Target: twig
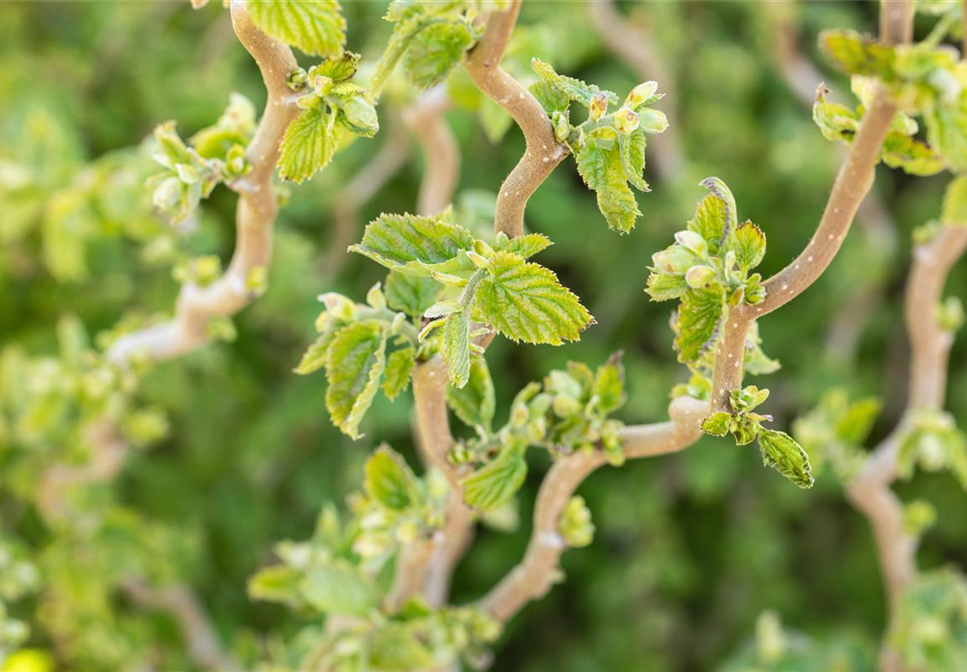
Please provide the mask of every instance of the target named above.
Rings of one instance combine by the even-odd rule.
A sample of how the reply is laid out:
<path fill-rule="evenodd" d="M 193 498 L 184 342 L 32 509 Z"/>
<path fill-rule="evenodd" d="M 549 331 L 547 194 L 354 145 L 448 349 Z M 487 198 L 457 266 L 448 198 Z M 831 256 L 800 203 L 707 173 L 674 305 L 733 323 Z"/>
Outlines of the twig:
<path fill-rule="evenodd" d="M 581 451 L 557 460 L 545 476 L 538 492 L 534 516 L 534 526 L 524 558 L 480 601 L 479 606 L 492 616 L 504 622 L 512 618 L 529 602 L 543 597 L 553 584 L 561 555 L 567 547 L 558 530 L 560 518 L 568 502 L 580 484 L 596 469 L 606 463 L 603 453 Z M 628 459 L 642 458 L 668 454 L 680 451 L 695 443 L 701 435 L 699 424 L 709 408 L 706 403 L 687 397 L 679 397 L 669 407 L 670 422 L 627 427 L 622 432 L 622 446 Z"/>
<path fill-rule="evenodd" d="M 121 589 L 138 608 L 166 612 L 175 620 L 186 643 L 190 660 L 201 668 L 215 672 L 241 672 L 241 668 L 235 660 L 223 650 L 216 632 L 209 617 L 193 592 L 183 585 L 173 585 L 161 588 L 153 588 L 138 580 L 129 580 L 121 583 Z"/>
<path fill-rule="evenodd" d="M 606 46 L 642 79 L 658 81 L 665 96 L 662 101 L 662 109 L 670 120 L 677 119 L 677 96 L 673 88 L 675 80 L 652 44 L 649 35 L 623 18 L 612 0 L 589 0 L 587 4 L 591 20 Z M 649 138 L 650 155 L 654 157 L 658 174 L 662 180 L 673 180 L 682 175 L 689 163 L 676 126 L 673 122 L 664 132 Z"/>
<path fill-rule="evenodd" d="M 801 51 L 798 27 L 789 17 L 789 5 L 781 3 L 764 3 L 763 7 L 772 26 L 773 40 L 773 51 L 779 72 L 787 86 L 804 106 L 811 108 L 815 101 L 815 93 L 824 76 Z M 863 286 L 845 302 L 833 317 L 827 336 L 825 349 L 830 361 L 847 362 L 853 358 L 863 329 L 877 309 L 881 301 L 882 278 L 874 278 L 871 282 Z M 896 226 L 876 191 L 872 189 L 861 203 L 857 216 L 857 223 L 862 229 L 871 246 L 881 253 L 891 255 L 896 247 Z"/>
<path fill-rule="evenodd" d="M 498 194 L 494 226 L 495 234 L 503 231 L 510 239 L 522 235 L 524 230 L 524 213 L 528 199 L 567 155 L 567 148 L 556 141 L 548 116 L 540 104 L 529 91 L 500 67 L 500 62 L 516 22 L 520 9 L 520 0 L 511 0 L 509 10 L 490 13 L 483 36 L 467 56 L 465 64 L 468 73 L 475 84 L 482 92 L 506 110 L 513 118 L 524 134 L 526 145 L 525 153 L 503 183 Z"/>
<path fill-rule="evenodd" d="M 254 168 L 245 179 L 247 188 L 240 191 L 236 220 L 237 239 L 234 253 L 226 273 L 213 284 L 203 288 L 191 283 L 184 284 L 178 297 L 174 319 L 121 337 L 109 348 L 108 359 L 125 364 L 132 356 L 145 355 L 155 361 L 169 359 L 194 350 L 211 340 L 206 327 L 211 317 L 233 315 L 249 304 L 257 296 L 245 286 L 250 273 L 258 267 L 267 268 L 271 260 L 272 226 L 278 209 L 272 179 L 279 153 L 279 146 L 286 128 L 299 111 L 291 101 L 291 93 L 287 85 L 287 77 L 298 65 L 288 46 L 267 36 L 252 23 L 243 0 L 233 0 L 231 7 L 233 25 L 239 40 L 250 53 L 260 69 L 268 94 L 265 110 L 246 155 Z"/>

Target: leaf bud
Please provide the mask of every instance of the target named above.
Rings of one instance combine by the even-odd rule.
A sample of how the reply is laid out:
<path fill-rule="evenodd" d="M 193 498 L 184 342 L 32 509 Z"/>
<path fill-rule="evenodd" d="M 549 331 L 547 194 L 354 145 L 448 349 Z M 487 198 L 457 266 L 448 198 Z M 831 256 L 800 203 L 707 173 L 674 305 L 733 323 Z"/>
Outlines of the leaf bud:
<path fill-rule="evenodd" d="M 676 233 L 674 236 L 677 243 L 701 258 L 705 258 L 708 253 L 708 244 L 702 235 L 690 230 L 683 230 Z"/>
<path fill-rule="evenodd" d="M 289 74 L 287 81 L 289 88 L 295 91 L 300 90 L 305 87 L 308 80 L 307 72 L 302 67 L 298 67 Z"/>
<path fill-rule="evenodd" d="M 593 121 L 597 121 L 605 115 L 608 107 L 608 101 L 607 96 L 603 93 L 598 93 L 593 95 L 589 104 L 589 118 Z"/>
<path fill-rule="evenodd" d="M 338 105 L 341 118 L 349 129 L 358 135 L 365 137 L 371 137 L 377 133 L 379 129 L 378 115 L 374 106 L 362 94 L 340 99 Z"/>
<path fill-rule="evenodd" d="M 381 310 L 385 309 L 387 305 L 385 296 L 381 288 L 381 284 L 378 282 L 371 287 L 366 296 L 366 301 L 368 305 L 377 310 Z"/>
<path fill-rule="evenodd" d="M 652 260 L 656 268 L 665 273 L 682 276 L 694 265 L 695 259 L 695 255 L 679 245 L 674 245 L 664 250 L 652 255 Z"/>
<path fill-rule="evenodd" d="M 704 265 L 696 265 L 689 268 L 685 275 L 686 284 L 695 289 L 699 289 L 708 285 L 715 277 L 715 273 L 713 269 Z"/>
<path fill-rule="evenodd" d="M 553 125 L 555 138 L 559 143 L 563 143 L 568 137 L 570 133 L 570 124 L 567 115 L 559 111 L 555 110 L 552 114 L 551 119 Z"/>
<path fill-rule="evenodd" d="M 635 86 L 627 97 L 624 104 L 633 109 L 645 104 L 655 95 L 658 86 L 656 81 L 648 81 Z"/>
<path fill-rule="evenodd" d="M 614 115 L 614 119 L 615 127 L 620 134 L 628 135 L 638 129 L 639 125 L 639 116 L 628 107 L 621 107 Z"/>
<path fill-rule="evenodd" d="M 665 114 L 660 110 L 648 108 L 638 110 L 640 127 L 647 133 L 654 134 L 662 133 L 669 125 Z"/>
<path fill-rule="evenodd" d="M 326 310 L 337 319 L 344 322 L 350 322 L 355 320 L 358 313 L 358 309 L 354 302 L 348 298 L 340 294 L 333 292 L 329 292 L 319 296 L 318 299 L 326 306 Z"/>

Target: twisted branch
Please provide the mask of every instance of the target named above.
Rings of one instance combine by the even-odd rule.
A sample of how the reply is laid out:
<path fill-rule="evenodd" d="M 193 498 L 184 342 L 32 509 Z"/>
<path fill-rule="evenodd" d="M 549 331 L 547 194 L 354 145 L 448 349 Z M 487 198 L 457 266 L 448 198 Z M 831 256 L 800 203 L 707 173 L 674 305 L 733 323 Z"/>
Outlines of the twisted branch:
<path fill-rule="evenodd" d="M 498 194 L 494 227 L 495 234 L 502 231 L 511 239 L 524 233 L 524 211 L 530 197 L 568 153 L 567 148 L 556 141 L 551 124 L 544 109 L 529 91 L 500 67 L 500 62 L 515 25 L 520 9 L 520 0 L 511 0 L 509 9 L 502 12 L 491 12 L 487 19 L 485 32 L 475 47 L 468 53 L 465 63 L 466 70 L 476 86 L 511 115 L 524 134 L 526 145 L 524 155 L 503 183 Z"/>
<path fill-rule="evenodd" d="M 223 276 L 206 288 L 190 283 L 183 284 L 176 305 L 175 316 L 172 320 L 120 337 L 106 354 L 110 360 L 123 365 L 133 357 L 144 355 L 155 361 L 170 359 L 195 350 L 210 341 L 207 326 L 213 316 L 232 316 L 248 305 L 257 296 L 245 286 L 250 273 L 258 267 L 267 268 L 271 260 L 272 228 L 278 209 L 272 178 L 279 155 L 279 147 L 285 130 L 298 113 L 287 84 L 288 76 L 298 65 L 289 47 L 260 31 L 251 20 L 243 0 L 232 0 L 231 11 L 233 26 L 240 42 L 250 53 L 260 69 L 268 94 L 265 110 L 247 152 L 253 170 L 233 188 L 240 192 L 236 220 L 237 241 L 230 265 Z"/>
<path fill-rule="evenodd" d="M 533 531 L 522 561 L 515 567 L 481 600 L 479 606 L 495 618 L 505 622 L 512 618 L 529 602 L 543 597 L 552 586 L 561 555 L 567 547 L 558 530 L 560 519 L 568 502 L 582 482 L 606 461 L 601 451 L 589 452 L 579 451 L 556 461 L 543 479 L 536 500 Z M 707 403 L 686 397 L 674 399 L 669 408 L 670 420 L 662 423 L 625 427 L 621 434 L 623 451 L 628 459 L 651 457 L 678 452 L 695 443 L 701 435 L 699 425 L 708 408 Z"/>

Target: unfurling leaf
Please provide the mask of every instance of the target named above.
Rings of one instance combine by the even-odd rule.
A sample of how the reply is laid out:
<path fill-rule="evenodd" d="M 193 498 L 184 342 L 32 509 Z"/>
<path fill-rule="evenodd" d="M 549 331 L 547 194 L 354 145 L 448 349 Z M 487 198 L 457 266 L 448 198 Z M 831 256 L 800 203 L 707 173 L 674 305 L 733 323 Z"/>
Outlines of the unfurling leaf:
<path fill-rule="evenodd" d="M 296 119 L 291 122 L 286 131 L 280 147 L 279 170 L 281 179 L 301 182 L 309 178 L 328 164 L 334 155 L 337 143 L 333 132 L 334 116 L 325 112 L 321 106 L 303 110 Z"/>
<path fill-rule="evenodd" d="M 621 359 L 622 353 L 618 352 L 596 370 L 591 388 L 593 394 L 597 399 L 597 408 L 605 414 L 609 414 L 621 408 L 625 404 L 624 385 L 624 369 Z"/>
<path fill-rule="evenodd" d="M 496 251 L 510 252 L 526 259 L 531 257 L 548 248 L 554 243 L 545 235 L 537 233 L 533 233 L 527 234 L 510 239 L 503 232 L 499 232 L 496 237 L 493 249 Z"/>
<path fill-rule="evenodd" d="M 253 22 L 268 35 L 297 48 L 309 55 L 339 56 L 345 42 L 346 23 L 337 0 L 251 0 L 245 4 Z"/>
<path fill-rule="evenodd" d="M 495 459 L 466 477 L 463 482 L 464 500 L 470 507 L 485 512 L 494 510 L 509 500 L 522 486 L 527 474 L 527 464 L 521 451 L 512 447 L 506 447 Z"/>
<path fill-rule="evenodd" d="M 594 320 L 574 294 L 560 284 L 552 271 L 540 265 L 524 261 L 521 257 L 505 252 L 495 252 L 476 290 L 474 297 L 475 318 L 493 327 L 495 331 L 513 340 L 530 343 L 559 345 L 565 341 L 579 340 L 581 331 Z"/>
<path fill-rule="evenodd" d="M 302 597 L 310 606 L 323 613 L 363 617 L 378 605 L 379 591 L 373 579 L 365 574 L 357 567 L 343 560 L 332 560 L 324 564 L 313 567 L 307 572 L 302 585 L 303 592 Z"/>
<path fill-rule="evenodd" d="M 322 333 L 316 340 L 305 352 L 299 364 L 295 369 L 294 372 L 301 375 L 306 375 L 314 372 L 326 366 L 328 349 L 331 344 L 335 334 L 332 330 Z"/>
<path fill-rule="evenodd" d="M 396 511 L 403 511 L 416 503 L 417 478 L 401 456 L 384 444 L 366 461 L 364 487 L 369 495 L 386 507 Z"/>
<path fill-rule="evenodd" d="M 849 75 L 876 76 L 891 72 L 895 55 L 893 49 L 872 39 L 850 30 L 826 30 L 820 34 L 820 47 L 838 69 Z"/>
<path fill-rule="evenodd" d="M 416 350 L 411 345 L 392 352 L 388 357 L 383 388 L 388 399 L 393 400 L 407 388 L 414 368 L 416 364 Z"/>
<path fill-rule="evenodd" d="M 764 257 L 766 249 L 766 238 L 761 229 L 750 221 L 746 221 L 742 226 L 735 230 L 735 236 L 731 239 L 729 247 L 735 251 L 737 264 L 744 270 L 752 269 L 758 266 Z"/>
<path fill-rule="evenodd" d="M 468 383 L 462 388 L 452 386 L 448 387 L 446 393 L 447 403 L 461 421 L 467 425 L 476 429 L 481 434 L 486 435 L 491 432 L 491 425 L 495 411 L 495 391 L 488 367 L 483 357 L 476 357 L 471 364 Z"/>
<path fill-rule="evenodd" d="M 426 89 L 442 82 L 456 64 L 460 62 L 465 52 L 475 43 L 477 36 L 472 27 L 464 21 L 450 23 L 437 23 L 429 26 L 418 33 L 410 44 L 404 62 L 406 72 L 411 82 L 420 89 Z"/>
<path fill-rule="evenodd" d="M 379 387 L 386 364 L 386 331 L 384 325 L 376 322 L 356 322 L 340 330 L 329 347 L 327 357 L 327 369 L 328 387 L 326 397 L 327 406 L 333 423 L 353 439 L 359 438 L 358 428 L 364 414 L 368 410 Z"/>
<path fill-rule="evenodd" d="M 640 213 L 634 194 L 627 183 L 628 177 L 626 173 L 619 147 L 615 146 L 609 149 L 593 146 L 589 143 L 575 153 L 575 158 L 579 173 L 587 186 L 596 193 L 598 206 L 611 229 L 624 233 L 631 232 Z M 635 170 L 633 165 L 630 170 Z"/>
<path fill-rule="evenodd" d="M 401 215 L 383 214 L 367 226 L 361 244 L 352 246 L 350 250 L 364 255 L 386 267 L 429 277 L 431 270 L 427 267 L 453 260 L 459 253 L 473 249 L 474 239 L 468 230 L 451 222 L 449 214 L 432 217 L 428 217 L 405 214 Z"/>
<path fill-rule="evenodd" d="M 444 323 L 441 332 L 441 339 L 440 352 L 447 365 L 451 385 L 458 388 L 464 387 L 469 380 L 471 359 L 469 331 L 469 313 L 465 308 L 449 316 Z"/>
<path fill-rule="evenodd" d="M 387 304 L 392 310 L 399 311 L 413 317 L 419 317 L 424 315 L 425 311 L 435 303 L 442 289 L 442 285 L 431 278 L 414 276 L 396 271 L 391 271 L 386 278 L 385 289 Z"/>
<path fill-rule="evenodd" d="M 720 411 L 709 416 L 702 421 L 701 430 L 705 433 L 713 436 L 722 437 L 728 434 L 732 417 L 728 412 Z"/>
<path fill-rule="evenodd" d="M 717 333 L 718 326 L 725 310 L 724 290 L 719 284 L 703 289 L 690 289 L 682 295 L 682 302 L 678 312 L 675 344 L 679 352 L 679 362 L 695 362 L 714 339 Z"/>
<path fill-rule="evenodd" d="M 786 433 L 772 430 L 762 430 L 757 436 L 764 465 L 774 468 L 781 474 L 801 488 L 807 489 L 812 487 L 814 483 L 807 454 L 797 442 Z"/>

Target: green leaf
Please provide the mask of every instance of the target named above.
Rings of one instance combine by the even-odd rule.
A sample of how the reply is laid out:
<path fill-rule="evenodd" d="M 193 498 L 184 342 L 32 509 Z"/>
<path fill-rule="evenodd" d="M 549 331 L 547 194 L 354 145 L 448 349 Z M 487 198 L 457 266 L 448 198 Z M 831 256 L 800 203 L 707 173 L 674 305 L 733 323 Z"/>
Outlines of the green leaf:
<path fill-rule="evenodd" d="M 578 171 L 587 186 L 596 192 L 598 207 L 611 229 L 627 234 L 634 227 L 636 219 L 640 214 L 634 194 L 628 186 L 620 153 L 616 146 L 609 149 L 594 147 L 589 143 L 575 154 Z"/>
<path fill-rule="evenodd" d="M 735 230 L 734 236 L 730 237 L 729 248 L 735 251 L 738 265 L 742 270 L 748 270 L 757 267 L 764 257 L 766 249 L 766 238 L 762 230 L 750 221 L 746 221 L 742 226 Z"/>
<path fill-rule="evenodd" d="M 410 81 L 419 89 L 426 89 L 442 82 L 455 65 L 461 61 L 465 52 L 476 42 L 477 34 L 465 21 L 450 23 L 437 23 L 429 26 L 417 34 L 410 44 L 405 57 L 404 66 Z"/>
<path fill-rule="evenodd" d="M 772 430 L 763 430 L 759 433 L 758 440 L 764 466 L 772 467 L 785 477 L 801 488 L 807 489 L 812 487 L 814 483 L 807 454 L 797 442 L 786 433 Z"/>
<path fill-rule="evenodd" d="M 737 206 L 732 192 L 722 180 L 716 177 L 708 177 L 699 184 L 708 189 L 713 197 L 720 201 L 719 209 L 714 211 L 721 219 L 718 239 L 722 238 L 737 228 Z M 706 236 L 706 240 L 711 242 L 712 238 Z M 709 227 L 714 230 L 719 227 L 714 226 Z M 700 216 L 697 211 L 696 217 Z M 703 231 L 698 232 L 704 235 Z"/>
<path fill-rule="evenodd" d="M 587 108 L 590 104 L 592 98 L 599 93 L 604 93 L 610 104 L 617 104 L 618 98 L 614 92 L 604 91 L 595 86 L 574 78 L 558 74 L 551 65 L 534 57 L 532 61 L 532 67 L 540 80 L 558 94 L 562 95 L 571 100 L 579 102 Z"/>
<path fill-rule="evenodd" d="M 427 267 L 451 261 L 461 253 L 472 249 L 474 240 L 470 232 L 466 229 L 449 221 L 450 214 L 428 217 L 405 214 L 383 214 L 367 226 L 361 244 L 350 247 L 351 251 L 362 254 L 389 268 L 422 275 L 429 275 L 430 271 Z"/>
<path fill-rule="evenodd" d="M 349 51 L 343 51 L 339 56 L 328 58 L 319 63 L 310 74 L 312 75 L 328 77 L 335 82 L 340 82 L 351 79 L 358 70 L 360 55 Z"/>
<path fill-rule="evenodd" d="M 624 369 L 621 359 L 621 353 L 617 353 L 596 370 L 592 386 L 592 393 L 598 400 L 598 407 L 604 414 L 609 414 L 621 408 L 625 403 L 624 386 Z"/>
<path fill-rule="evenodd" d="M 529 258 L 550 247 L 553 243 L 547 236 L 537 233 L 531 233 L 511 239 L 501 232 L 497 235 L 493 249 L 496 251 L 500 251 L 512 253 L 524 258 Z"/>
<path fill-rule="evenodd" d="M 251 599 L 287 604 L 293 606 L 302 605 L 302 587 L 303 571 L 286 565 L 277 565 L 260 569 L 248 582 L 248 593 Z"/>
<path fill-rule="evenodd" d="M 932 111 L 925 115 L 924 119 L 927 129 L 927 137 L 929 144 L 938 150 L 952 170 L 959 173 L 967 172 L 967 109 L 967 105 L 960 96 L 951 107 L 941 103 Z"/>
<path fill-rule="evenodd" d="M 309 55 L 337 56 L 341 53 L 345 40 L 346 23 L 337 0 L 250 0 L 246 5 L 253 22 L 268 35 L 297 48 Z"/>
<path fill-rule="evenodd" d="M 465 502 L 472 508 L 485 512 L 494 510 L 510 500 L 523 484 L 527 473 L 527 464 L 521 451 L 511 447 L 506 447 L 496 458 L 464 479 L 463 484 Z"/>
<path fill-rule="evenodd" d="M 530 343 L 559 345 L 564 341 L 578 340 L 582 331 L 594 320 L 575 295 L 561 285 L 552 271 L 540 265 L 525 261 L 519 256 L 505 252 L 495 252 L 474 295 L 475 316 L 501 334 L 513 340 Z"/>
<path fill-rule="evenodd" d="M 474 358 L 471 364 L 468 382 L 463 388 L 448 387 L 446 391 L 447 403 L 461 421 L 465 424 L 476 429 L 480 434 L 487 435 L 491 432 L 492 421 L 495 413 L 495 390 L 486 361 L 482 356 Z"/>
<path fill-rule="evenodd" d="M 884 141 L 882 155 L 883 163 L 892 168 L 899 168 L 908 174 L 920 176 L 928 176 L 933 175 L 943 170 L 945 166 L 944 157 L 926 142 L 919 138 L 896 132 L 889 132 Z"/>
<path fill-rule="evenodd" d="M 384 506 L 395 511 L 402 511 L 414 505 L 416 501 L 417 478 L 401 456 L 384 444 L 367 461 L 364 469 L 365 475 L 364 487 L 367 493 Z"/>
<path fill-rule="evenodd" d="M 332 342 L 335 335 L 334 330 L 328 330 L 319 335 L 315 342 L 311 344 L 304 354 L 298 366 L 295 368 L 294 372 L 301 375 L 306 375 L 314 372 L 326 366 L 328 349 Z"/>
<path fill-rule="evenodd" d="M 359 322 L 347 326 L 338 332 L 329 348 L 326 367 L 329 386 L 327 391 L 326 402 L 333 423 L 354 440 L 359 438 L 358 427 L 363 416 L 370 406 L 380 383 L 386 364 L 386 333 L 383 325 L 375 322 Z"/>
<path fill-rule="evenodd" d="M 850 404 L 843 414 L 837 421 L 835 425 L 835 435 L 847 444 L 862 445 L 868 437 L 882 408 L 882 404 L 877 398 L 869 397 Z"/>
<path fill-rule="evenodd" d="M 388 399 L 393 400 L 407 388 L 414 368 L 416 364 L 416 351 L 411 345 L 391 353 L 388 357 L 383 388 Z"/>
<path fill-rule="evenodd" d="M 433 668 L 435 663 L 432 653 L 412 629 L 403 624 L 390 622 L 375 630 L 366 639 L 366 649 L 368 657 L 366 669 L 377 670 L 381 672 L 406 672 Z"/>
<path fill-rule="evenodd" d="M 282 179 L 301 183 L 323 168 L 331 161 L 336 149 L 336 142 L 333 136 L 334 117 L 320 107 L 303 110 L 296 119 L 292 121 L 286 130 L 280 147 L 279 172 Z"/>
<path fill-rule="evenodd" d="M 696 361 L 710 344 L 716 334 L 719 323 L 725 309 L 725 301 L 724 288 L 719 285 L 713 285 L 707 288 L 689 289 L 682 297 L 682 302 L 678 311 L 675 345 L 679 352 L 679 361 L 684 363 Z"/>
<path fill-rule="evenodd" d="M 458 388 L 463 388 L 469 380 L 471 364 L 469 329 L 470 324 L 469 313 L 465 308 L 450 315 L 443 324 L 441 335 L 440 353 L 447 365 L 451 385 Z"/>
<path fill-rule="evenodd" d="M 624 173 L 627 180 L 638 189 L 645 192 L 649 191 L 650 187 L 643 177 L 643 172 L 645 168 L 645 153 L 647 141 L 647 135 L 643 128 L 639 128 L 628 135 L 620 134 L 618 136 L 620 154 Z"/>
<path fill-rule="evenodd" d="M 728 221 L 727 203 L 714 194 L 710 193 L 699 202 L 694 216 L 687 224 L 688 229 L 699 234 L 708 242 L 718 241 L 723 238 Z"/>
<path fill-rule="evenodd" d="M 945 224 L 958 225 L 967 225 L 967 176 L 959 176 L 948 183 L 944 196 L 941 219 Z"/>
<path fill-rule="evenodd" d="M 392 12 L 386 16 L 388 20 L 397 21 L 389 40 L 387 47 L 375 68 L 370 84 L 374 97 L 378 97 L 389 77 L 404 54 L 415 36 L 426 26 L 425 20 L 421 17 L 408 18 L 404 20 L 398 17 L 391 18 Z"/>
<path fill-rule="evenodd" d="M 360 569 L 342 560 L 332 560 L 325 564 L 313 567 L 307 572 L 303 584 L 303 598 L 310 606 L 323 613 L 362 617 L 366 616 L 377 606 L 380 596 L 374 581 L 362 573 Z"/>
<path fill-rule="evenodd" d="M 826 30 L 821 33 L 819 40 L 821 49 L 829 58 L 833 65 L 848 75 L 883 76 L 892 72 L 895 53 L 893 49 L 879 43 L 872 38 L 865 37 L 854 31 L 848 30 Z"/>
<path fill-rule="evenodd" d="M 214 125 L 203 129 L 192 136 L 189 141 L 199 155 L 207 159 L 218 158 L 224 159 L 229 150 L 236 144 L 244 146 L 248 144 L 255 130 L 257 113 L 254 104 L 239 93 L 231 93 L 229 106 Z"/>
<path fill-rule="evenodd" d="M 645 291 L 647 292 L 653 301 L 664 301 L 681 297 L 689 288 L 684 275 L 676 275 L 665 273 L 653 268 L 650 273 Z"/>
<path fill-rule="evenodd" d="M 386 278 L 385 289 L 386 300 L 389 307 L 394 310 L 403 312 L 412 317 L 422 317 L 428 308 L 437 302 L 439 295 L 443 288 L 441 284 L 431 278 L 414 276 L 396 271 L 391 271 Z"/>
<path fill-rule="evenodd" d="M 728 412 L 720 411 L 709 416 L 702 421 L 701 430 L 705 433 L 713 436 L 724 437 L 728 433 L 732 417 Z"/>

